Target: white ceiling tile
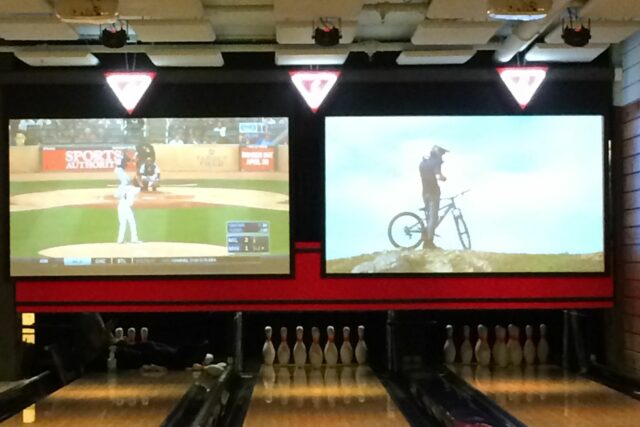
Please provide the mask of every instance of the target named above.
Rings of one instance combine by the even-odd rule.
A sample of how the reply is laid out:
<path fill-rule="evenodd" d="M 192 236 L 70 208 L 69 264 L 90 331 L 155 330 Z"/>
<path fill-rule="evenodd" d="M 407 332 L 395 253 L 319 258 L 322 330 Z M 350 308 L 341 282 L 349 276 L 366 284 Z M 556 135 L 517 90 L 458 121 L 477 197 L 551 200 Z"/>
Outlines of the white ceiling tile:
<path fill-rule="evenodd" d="M 88 52 L 61 50 L 46 49 L 48 50 L 20 50 L 15 52 L 16 57 L 27 64 L 33 66 L 52 66 L 56 67 L 61 66 L 67 67 L 70 66 L 74 67 L 81 66 L 95 66 L 100 62 L 94 55 Z"/>
<path fill-rule="evenodd" d="M 396 60 L 398 65 L 431 65 L 454 64 L 461 64 L 465 63 L 475 55 L 476 50 L 471 49 L 469 50 L 462 50 L 414 51 L 402 51 Z"/>
<path fill-rule="evenodd" d="M 4 15 L 8 14 L 13 15 L 53 14 L 53 7 L 45 0 L 2 0 L 0 3 L 0 15 Z"/>
<path fill-rule="evenodd" d="M 501 23 L 495 22 L 478 22 L 474 23 L 468 22 L 423 21 L 416 29 L 411 40 L 412 43 L 418 45 L 463 45 L 486 44 L 501 26 Z"/>
<path fill-rule="evenodd" d="M 70 25 L 61 22 L 54 18 L 22 18 L 12 19 L 4 18 L 0 20 L 0 38 L 7 40 L 34 41 L 49 40 L 78 40 L 78 35 Z"/>
<path fill-rule="evenodd" d="M 202 48 L 198 47 L 190 48 L 186 47 L 181 49 L 173 48 L 155 48 L 146 53 L 147 55 L 154 64 L 159 67 L 220 67 L 224 65 L 224 61 L 222 55 L 217 49 L 211 48 Z"/>
<path fill-rule="evenodd" d="M 147 42 L 211 42 L 215 40 L 215 35 L 210 21 L 196 20 L 185 21 L 165 20 L 146 20 L 142 21 L 132 21 L 129 23 L 131 27 L 136 33 L 140 41 Z"/>
<path fill-rule="evenodd" d="M 469 21 L 484 21 L 488 20 L 487 11 L 487 4 L 486 0 L 433 0 L 430 5 L 427 12 L 427 17 L 430 19 L 459 19 Z"/>
<path fill-rule="evenodd" d="M 203 8 L 201 0 L 120 0 L 119 5 L 119 12 L 121 17 L 125 19 L 199 19 L 203 17 Z"/>
<path fill-rule="evenodd" d="M 277 21 L 282 21 L 287 19 L 296 20 L 311 20 L 322 17 L 340 17 L 344 19 L 357 19 L 362 9 L 364 2 L 363 0 L 274 0 L 274 14 Z"/>
<path fill-rule="evenodd" d="M 584 47 L 571 47 L 564 44 L 549 44 L 539 43 L 529 50 L 525 56 L 525 60 L 531 62 L 590 62 L 608 49 L 609 44 L 590 44 Z"/>
<path fill-rule="evenodd" d="M 640 19 L 640 0 L 589 0 L 586 4 L 580 11 L 580 16 L 590 18 L 616 21 L 619 20 L 636 20 Z"/>
<path fill-rule="evenodd" d="M 285 66 L 290 65 L 340 65 L 344 63 L 348 57 L 349 51 L 346 49 L 315 49 L 312 51 L 309 49 L 277 49 L 275 55 L 275 61 L 277 65 Z"/>

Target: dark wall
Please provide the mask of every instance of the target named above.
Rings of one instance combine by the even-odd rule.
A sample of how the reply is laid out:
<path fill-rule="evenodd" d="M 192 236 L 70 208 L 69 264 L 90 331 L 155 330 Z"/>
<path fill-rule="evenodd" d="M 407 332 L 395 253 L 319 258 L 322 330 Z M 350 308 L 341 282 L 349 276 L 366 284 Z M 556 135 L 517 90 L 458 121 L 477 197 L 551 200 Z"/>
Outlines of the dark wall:
<path fill-rule="evenodd" d="M 160 70 L 156 79 L 132 116 L 141 117 L 288 116 L 290 125 L 290 151 L 293 237 L 295 241 L 323 241 L 323 165 L 324 115 L 474 115 L 523 114 L 492 67 L 434 67 L 388 68 L 372 66 L 368 68 L 347 68 L 319 111 L 313 115 L 290 82 L 286 69 L 246 70 Z M 126 117 L 124 111 L 98 71 L 30 70 L 22 72 L 11 71 L 0 75 L 6 116 L 2 118 L 5 129 L 9 118 L 69 118 Z M 609 117 L 612 94 L 611 86 L 612 70 L 606 66 L 566 66 L 552 69 L 524 114 L 602 114 Z M 6 158 L 7 143 L 0 144 L 0 155 Z M 7 179 L 2 181 L 2 191 L 7 192 Z"/>

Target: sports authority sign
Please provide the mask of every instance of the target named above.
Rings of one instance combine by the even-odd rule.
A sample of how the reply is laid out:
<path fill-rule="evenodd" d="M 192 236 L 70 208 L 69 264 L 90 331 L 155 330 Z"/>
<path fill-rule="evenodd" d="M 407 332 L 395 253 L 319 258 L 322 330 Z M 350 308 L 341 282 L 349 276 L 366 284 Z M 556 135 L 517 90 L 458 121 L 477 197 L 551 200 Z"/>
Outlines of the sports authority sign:
<path fill-rule="evenodd" d="M 42 171 L 74 171 L 89 170 L 93 171 L 110 170 L 114 169 L 120 163 L 125 152 L 132 158 L 134 151 L 117 148 L 91 148 L 75 149 L 48 147 L 42 147 L 41 166 Z"/>
<path fill-rule="evenodd" d="M 314 113 L 316 112 L 337 81 L 341 71 L 289 71 L 290 77 L 294 85 Z"/>

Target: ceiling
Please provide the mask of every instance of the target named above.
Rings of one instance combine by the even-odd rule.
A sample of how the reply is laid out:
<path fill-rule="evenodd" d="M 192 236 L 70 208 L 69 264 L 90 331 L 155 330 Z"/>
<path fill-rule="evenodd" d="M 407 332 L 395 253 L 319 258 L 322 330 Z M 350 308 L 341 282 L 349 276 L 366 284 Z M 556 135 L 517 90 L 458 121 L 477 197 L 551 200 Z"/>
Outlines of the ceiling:
<path fill-rule="evenodd" d="M 127 52 L 144 53 L 157 67 L 219 67 L 225 65 L 225 56 L 234 53 L 269 52 L 276 65 L 340 65 L 354 52 L 363 52 L 372 57 L 379 52 L 394 52 L 398 65 L 463 64 L 481 52 L 492 55 L 497 63 L 509 62 L 515 58 L 529 62 L 591 62 L 613 45 L 621 42 L 640 30 L 640 0 L 554 0 L 546 18 L 536 21 L 489 20 L 487 13 L 489 2 L 506 4 L 525 0 L 241 0 L 23 0 L 1 0 L 0 5 L 0 52 L 9 53 L 30 66 L 99 66 L 101 54 Z M 100 34 L 105 27 L 92 22 L 68 22 L 66 12 L 78 6 L 95 6 L 104 11 L 114 8 L 129 34 L 128 45 L 119 49 L 110 49 L 101 45 Z M 577 48 L 566 45 L 561 38 L 562 20 L 568 17 L 568 7 L 582 18 L 591 20 L 592 39 L 587 47 Z M 312 32 L 320 23 L 321 18 L 341 29 L 340 44 L 330 47 L 316 46 Z"/>

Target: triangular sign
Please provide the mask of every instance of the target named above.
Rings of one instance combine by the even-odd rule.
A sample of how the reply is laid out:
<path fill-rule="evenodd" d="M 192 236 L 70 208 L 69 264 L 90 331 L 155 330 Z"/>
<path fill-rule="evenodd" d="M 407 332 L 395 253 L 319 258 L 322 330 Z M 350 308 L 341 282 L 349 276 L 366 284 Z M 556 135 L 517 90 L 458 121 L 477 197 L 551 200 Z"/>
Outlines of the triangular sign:
<path fill-rule="evenodd" d="M 290 77 L 294 85 L 314 113 L 316 112 L 337 81 L 341 71 L 289 71 Z"/>
<path fill-rule="evenodd" d="M 499 67 L 497 70 L 502 80 L 505 84 L 522 109 L 524 110 L 542 83 L 546 76 L 548 67 L 538 66 L 540 67 Z"/>
<path fill-rule="evenodd" d="M 145 93 L 155 77 L 156 72 L 106 72 L 105 77 L 107 82 L 124 108 L 125 108 L 130 115 L 134 110 L 140 100 Z"/>

